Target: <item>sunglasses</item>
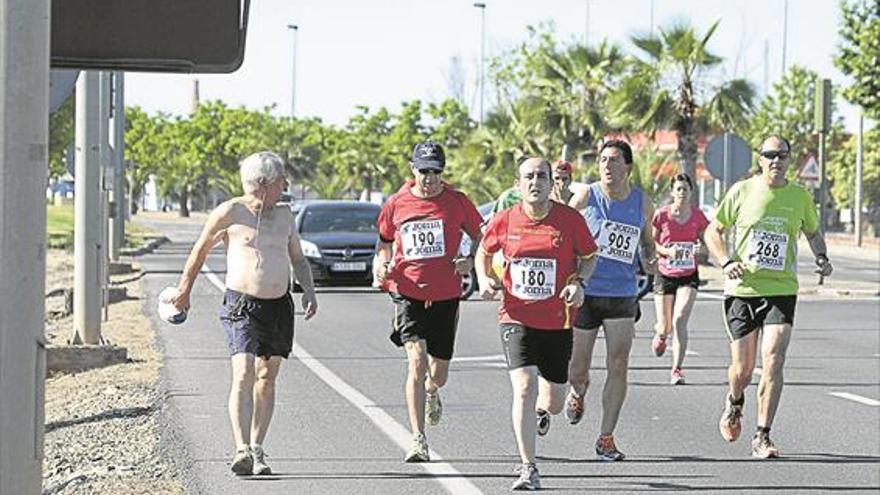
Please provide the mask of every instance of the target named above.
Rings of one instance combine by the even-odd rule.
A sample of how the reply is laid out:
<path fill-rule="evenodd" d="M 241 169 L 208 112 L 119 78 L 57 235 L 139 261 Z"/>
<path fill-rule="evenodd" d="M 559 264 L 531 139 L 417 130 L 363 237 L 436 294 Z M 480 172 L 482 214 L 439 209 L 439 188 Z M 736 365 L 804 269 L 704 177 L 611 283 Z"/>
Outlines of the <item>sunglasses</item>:
<path fill-rule="evenodd" d="M 439 169 L 433 169 L 427 168 L 429 169 L 419 169 L 418 172 L 422 175 L 441 175 L 443 171 Z"/>
<path fill-rule="evenodd" d="M 776 150 L 769 150 L 765 151 L 759 151 L 760 156 L 769 160 L 773 160 L 777 158 L 781 160 L 787 159 L 790 153 L 788 151 Z"/>

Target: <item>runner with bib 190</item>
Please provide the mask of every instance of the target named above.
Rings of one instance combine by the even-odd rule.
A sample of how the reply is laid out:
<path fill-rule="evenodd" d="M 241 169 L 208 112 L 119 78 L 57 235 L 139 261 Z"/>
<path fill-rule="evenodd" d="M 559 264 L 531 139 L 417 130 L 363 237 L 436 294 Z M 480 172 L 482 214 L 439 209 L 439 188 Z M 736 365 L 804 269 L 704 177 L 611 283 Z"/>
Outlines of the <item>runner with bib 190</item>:
<path fill-rule="evenodd" d="M 783 389 L 783 367 L 791 337 L 798 291 L 797 266 L 797 236 L 803 232 L 815 257 L 816 272 L 827 277 L 832 271 L 812 196 L 799 185 L 789 182 L 785 177 L 791 151 L 789 142 L 780 136 L 770 136 L 764 140 L 759 154 L 760 174 L 737 183 L 728 191 L 705 235 L 708 247 L 726 275 L 724 309 L 732 362 L 728 370 L 729 388 L 719 426 L 722 437 L 729 442 L 735 441 L 741 433 L 741 421 L 745 389 L 751 381 L 761 340 L 762 372 L 757 391 L 757 428 L 752 441 L 752 456 L 759 458 L 779 457 L 779 452 L 769 435 Z M 736 227 L 735 251 L 729 256 L 723 237 L 724 229 Z"/>
<path fill-rule="evenodd" d="M 429 451 L 424 432 L 424 423 L 438 425 L 443 411 L 438 390 L 445 385 L 453 352 L 461 287 L 461 275 L 470 272 L 473 266 L 473 253 L 466 257 L 457 256 L 463 230 L 473 239 L 472 250 L 476 249 L 482 236 L 480 228 L 482 219 L 474 204 L 463 194 L 442 181 L 440 177 L 445 166 L 445 155 L 440 144 L 428 141 L 415 145 L 411 164 L 414 180 L 408 182 L 384 204 L 378 219 L 379 238 L 373 265 L 374 280 L 389 292 L 396 307 L 391 338 L 396 345 L 405 347 L 409 367 L 405 393 L 411 426 L 414 437 L 412 447 L 405 457 L 405 462 L 425 462 L 429 460 Z"/>
<path fill-rule="evenodd" d="M 522 462 L 519 476 L 512 488 L 516 490 L 540 489 L 540 480 L 535 463 L 536 424 L 538 435 L 546 435 L 550 425 L 550 414 L 558 414 L 563 409 L 572 342 L 571 307 L 579 307 L 583 300 L 583 290 L 579 282 L 589 277 L 595 265 L 596 246 L 583 219 L 577 211 L 565 205 L 550 200 L 551 172 L 549 162 L 540 158 L 530 158 L 520 164 L 516 186 L 523 198 L 521 202 L 495 215 L 488 225 L 476 259 L 476 269 L 481 295 L 490 299 L 503 287 L 502 303 L 499 309 L 500 332 L 513 391 L 513 427 Z M 504 263 L 503 282 L 499 282 L 492 267 L 493 253 L 503 252 Z"/>
<path fill-rule="evenodd" d="M 598 460 L 611 461 L 623 460 L 625 456 L 617 449 L 613 435 L 626 394 L 629 357 L 634 335 L 638 301 L 636 277 L 640 260 L 646 272 L 654 273 L 655 256 L 654 243 L 646 223 L 653 215 L 653 208 L 649 198 L 639 189 L 631 186 L 629 178 L 633 165 L 632 152 L 629 144 L 621 140 L 609 140 L 602 144 L 599 160 L 599 181 L 579 189 L 569 203 L 578 210 L 583 210 L 589 228 L 598 245 L 598 261 L 595 271 L 585 286 L 586 297 L 574 323 L 574 342 L 569 372 L 571 390 L 567 399 L 566 414 L 571 424 L 577 424 L 583 416 L 584 398 L 589 382 L 589 371 L 598 330 L 602 326 L 605 335 L 607 376 L 603 392 L 603 411 L 599 436 L 595 448 Z"/>

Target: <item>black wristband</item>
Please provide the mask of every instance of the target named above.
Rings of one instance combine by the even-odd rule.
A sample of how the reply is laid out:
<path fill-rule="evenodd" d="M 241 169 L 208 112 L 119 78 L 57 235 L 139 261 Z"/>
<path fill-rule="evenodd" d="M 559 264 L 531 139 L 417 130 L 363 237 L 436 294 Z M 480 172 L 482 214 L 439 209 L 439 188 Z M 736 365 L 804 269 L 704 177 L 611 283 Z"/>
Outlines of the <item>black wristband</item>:
<path fill-rule="evenodd" d="M 731 259 L 727 259 L 729 260 L 722 265 L 722 269 L 727 269 L 725 268 L 736 261 L 732 259 Z"/>

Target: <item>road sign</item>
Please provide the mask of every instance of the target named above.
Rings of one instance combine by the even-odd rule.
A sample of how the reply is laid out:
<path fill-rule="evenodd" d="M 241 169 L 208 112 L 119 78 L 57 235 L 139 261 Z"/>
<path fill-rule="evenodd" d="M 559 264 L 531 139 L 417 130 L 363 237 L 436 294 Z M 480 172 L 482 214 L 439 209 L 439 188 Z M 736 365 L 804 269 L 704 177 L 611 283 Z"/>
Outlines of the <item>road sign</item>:
<path fill-rule="evenodd" d="M 798 171 L 797 176 L 800 179 L 804 181 L 817 181 L 820 175 L 820 171 L 818 163 L 816 159 L 813 155 L 808 155 Z"/>
<path fill-rule="evenodd" d="M 714 178 L 722 181 L 726 187 L 746 174 L 751 166 L 751 149 L 746 141 L 733 133 L 726 133 L 714 137 L 709 141 L 704 152 L 704 163 Z"/>

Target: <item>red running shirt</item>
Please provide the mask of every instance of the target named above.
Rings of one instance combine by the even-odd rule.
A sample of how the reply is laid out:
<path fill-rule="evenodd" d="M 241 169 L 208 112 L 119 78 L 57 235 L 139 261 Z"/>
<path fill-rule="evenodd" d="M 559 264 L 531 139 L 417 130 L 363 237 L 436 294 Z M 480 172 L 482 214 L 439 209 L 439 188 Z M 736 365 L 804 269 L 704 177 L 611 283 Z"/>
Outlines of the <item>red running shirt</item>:
<path fill-rule="evenodd" d="M 708 227 L 709 221 L 698 207 L 691 205 L 691 215 L 686 222 L 680 223 L 672 217 L 669 211 L 669 205 L 665 205 L 656 211 L 652 220 L 652 225 L 658 232 L 657 241 L 664 246 L 676 245 L 676 257 L 659 256 L 659 270 L 662 275 L 669 277 L 684 277 L 693 274 L 697 269 L 695 252 L 700 233 Z"/>
<path fill-rule="evenodd" d="M 473 203 L 462 193 L 444 184 L 444 189 L 437 197 L 421 198 L 412 194 L 411 189 L 414 184 L 411 180 L 389 199 L 382 208 L 377 223 L 380 239 L 384 242 L 395 243 L 391 271 L 383 287 L 390 292 L 396 292 L 409 298 L 424 301 L 436 301 L 458 298 L 461 294 L 461 278 L 454 269 L 453 259 L 459 256 L 459 247 L 463 230 L 473 238 L 480 234 L 482 218 Z"/>
<path fill-rule="evenodd" d="M 495 215 L 487 226 L 481 245 L 485 252 L 491 254 L 501 250 L 504 257 L 503 294 L 502 303 L 499 309 L 499 320 L 503 323 L 516 323 L 540 330 L 563 330 L 571 327 L 570 309 L 559 296 L 565 285 L 575 277 L 579 259 L 591 257 L 597 251 L 597 247 L 583 217 L 575 209 L 552 201 L 549 214 L 541 220 L 533 220 L 525 214 L 520 203 Z"/>

